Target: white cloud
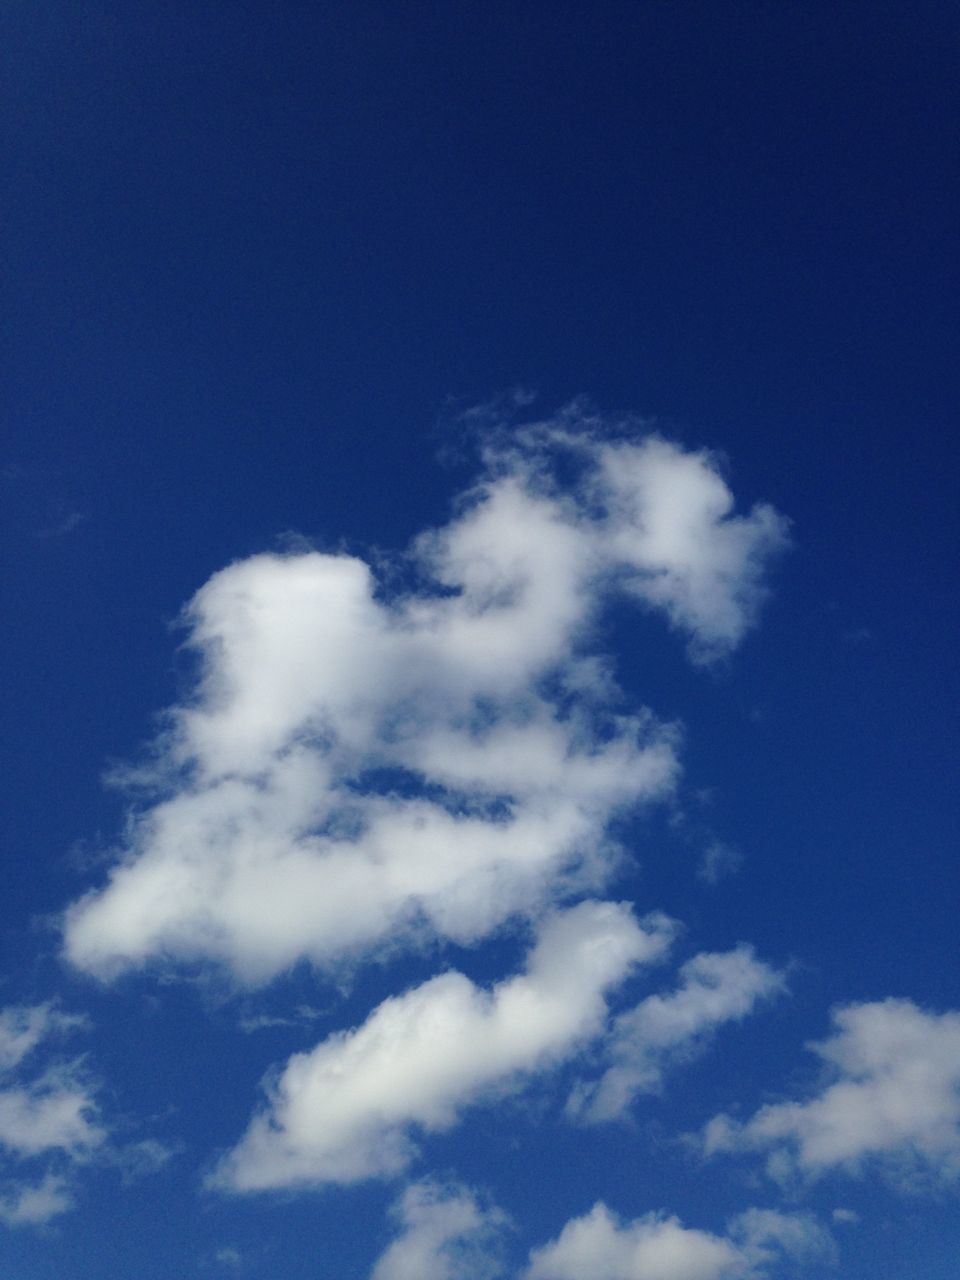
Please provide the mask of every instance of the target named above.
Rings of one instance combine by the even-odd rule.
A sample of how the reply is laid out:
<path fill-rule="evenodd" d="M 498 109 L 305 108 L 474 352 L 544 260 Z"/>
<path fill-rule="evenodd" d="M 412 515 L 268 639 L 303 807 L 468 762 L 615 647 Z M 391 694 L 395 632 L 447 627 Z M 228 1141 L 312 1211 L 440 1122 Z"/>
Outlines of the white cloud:
<path fill-rule="evenodd" d="M 502 1212 L 495 1208 L 482 1206 L 473 1192 L 461 1186 L 443 1186 L 431 1181 L 422 1181 L 407 1188 L 391 1212 L 400 1225 L 400 1232 L 376 1263 L 370 1280 L 491 1280 L 502 1273 L 498 1257 L 497 1238 L 508 1222 Z"/>
<path fill-rule="evenodd" d="M 11 1006 L 0 1010 L 0 1072 L 8 1071 L 16 1066 L 43 1040 L 52 1035 L 72 1031 L 84 1023 L 83 1017 L 62 1014 L 50 1002 L 34 1006 Z"/>
<path fill-rule="evenodd" d="M 85 1025 L 85 1018 L 61 1014 L 50 1002 L 34 1006 L 10 1006 L 0 1011 L 0 1148 L 20 1156 L 30 1156 L 57 1150 L 77 1155 L 100 1144 L 105 1135 L 95 1120 L 97 1108 L 90 1089 L 77 1063 L 60 1063 L 25 1078 L 19 1070 L 23 1062 L 46 1040 Z"/>
<path fill-rule="evenodd" d="M 835 1222 L 846 1224 L 857 1224 L 860 1220 L 860 1215 L 855 1211 L 851 1209 L 843 1207 L 837 1207 L 832 1212 L 832 1217 Z"/>
<path fill-rule="evenodd" d="M 742 945 L 727 953 L 699 953 L 680 969 L 681 985 L 668 995 L 653 994 L 615 1020 L 606 1051 L 611 1064 L 597 1083 L 580 1084 L 571 1096 L 567 1111 L 584 1122 L 603 1122 L 623 1115 L 638 1094 L 658 1091 L 667 1065 L 688 1058 L 702 1048 L 710 1034 L 724 1022 L 741 1020 L 753 1010 L 758 1001 L 784 990 L 783 976 L 756 958 L 750 947 Z"/>
<path fill-rule="evenodd" d="M 832 1264 L 837 1262 L 837 1249 L 832 1235 L 810 1213 L 786 1213 L 768 1209 L 750 1208 L 732 1218 L 727 1225 L 728 1235 L 737 1243 L 749 1265 L 748 1275 L 761 1276 L 784 1257 L 797 1263 L 817 1261 Z"/>
<path fill-rule="evenodd" d="M 767 1150 L 770 1154 L 768 1168 L 773 1176 L 782 1178 L 797 1173 L 813 1176 L 835 1167 L 856 1174 L 870 1161 L 878 1161 L 897 1177 L 923 1175 L 950 1180 L 960 1175 L 960 1012 L 928 1013 L 907 1000 L 890 1000 L 846 1006 L 833 1012 L 834 1034 L 824 1042 L 810 1045 L 823 1061 L 831 1082 L 817 1095 L 805 1101 L 791 1101 L 764 1106 L 744 1125 L 719 1115 L 705 1128 L 705 1151 Z"/>
<path fill-rule="evenodd" d="M 70 1208 L 73 1202 L 67 1179 L 55 1169 L 85 1161 L 102 1148 L 107 1135 L 99 1121 L 99 1108 L 81 1062 L 48 1061 L 42 1069 L 36 1063 L 37 1052 L 48 1040 L 86 1025 L 85 1018 L 63 1014 L 50 1002 L 33 1006 L 11 1006 L 0 1010 L 0 1174 L 7 1182 L 0 1192 L 0 1221 L 12 1226 L 40 1224 Z M 48 1165 L 39 1182 L 23 1179 L 20 1171 L 28 1167 L 35 1178 L 38 1165 Z"/>
<path fill-rule="evenodd" d="M 622 1225 L 603 1203 L 597 1203 L 588 1215 L 567 1222 L 557 1240 L 532 1253 L 528 1274 L 529 1280 L 592 1280 L 727 1280 L 743 1270 L 744 1257 L 732 1243 L 706 1232 L 683 1227 L 677 1218 L 653 1214 Z"/>
<path fill-rule="evenodd" d="M 89 1025 L 85 1017 L 61 1013 L 52 1002 L 31 1006 L 13 1006 L 0 1010 L 0 1221 L 10 1225 L 37 1225 L 72 1208 L 76 1169 L 92 1162 L 117 1168 L 125 1183 L 157 1172 L 174 1152 L 153 1138 L 122 1145 L 111 1140 L 103 1120 L 94 1082 L 90 1078 L 83 1059 L 65 1060 L 49 1053 L 50 1040 Z"/>
<path fill-rule="evenodd" d="M 833 1241 L 809 1215 L 782 1214 L 771 1210 L 751 1209 L 731 1220 L 724 1236 L 684 1226 L 677 1217 L 656 1212 L 624 1224 L 600 1201 L 587 1215 L 569 1221 L 556 1240 L 532 1253 L 526 1280 L 651 1280 L 760 1280 L 786 1256 L 796 1260 L 833 1259 Z"/>
<path fill-rule="evenodd" d="M 601 491 L 609 512 L 608 533 L 614 555 L 635 571 L 629 585 L 647 603 L 664 610 L 674 625 L 688 636 L 690 652 L 695 661 L 706 662 L 735 648 L 752 623 L 764 595 L 762 578 L 769 553 L 783 545 L 787 531 L 783 519 L 768 505 L 755 506 L 748 517 L 733 515 L 734 498 L 717 469 L 716 460 L 705 452 L 684 452 L 662 439 L 652 438 L 640 445 L 607 445 L 600 452 Z"/>
<path fill-rule="evenodd" d="M 255 1116 L 241 1143 L 222 1160 L 213 1183 L 237 1191 L 354 1180 L 399 1172 L 415 1153 L 410 1130 L 442 1131 L 453 1126 L 462 1107 L 515 1089 L 529 1074 L 557 1064 L 602 1031 L 608 1014 L 604 993 L 619 983 L 636 964 L 656 960 L 669 944 L 673 929 L 662 917 L 653 917 L 640 926 L 626 906 L 588 901 L 544 921 L 524 972 L 486 991 L 452 970 L 378 1006 L 358 1029 L 329 1036 L 311 1052 L 293 1055 L 270 1090 L 267 1109 Z"/>
<path fill-rule="evenodd" d="M 106 1155 L 105 1159 L 119 1169 L 122 1180 L 127 1185 L 152 1176 L 157 1173 L 177 1154 L 178 1148 L 163 1143 L 155 1139 L 148 1138 L 121 1146 L 117 1146 Z"/>
<path fill-rule="evenodd" d="M 54 1150 L 61 1150 L 76 1155 L 99 1145 L 105 1138 L 104 1132 L 94 1119 L 97 1109 L 90 1092 L 70 1068 L 55 1068 L 27 1084 L 0 1089 L 0 1146 L 25 1157 Z"/>
<path fill-rule="evenodd" d="M 637 597 L 685 635 L 697 662 L 723 655 L 742 639 L 763 596 L 762 569 L 784 538 L 784 522 L 767 506 L 739 516 L 714 458 L 653 439 L 626 444 L 571 430 L 572 410 L 561 426 L 541 423 L 486 451 L 486 471 L 445 527 L 418 538 L 405 565 L 421 585 L 390 599 L 368 565 L 354 556 L 315 553 L 252 556 L 215 574 L 191 601 L 184 618 L 203 669 L 192 697 L 169 713 L 150 776 L 163 795 L 131 819 L 128 845 L 105 886 L 73 905 L 65 921 L 65 954 L 76 966 L 104 977 L 154 958 L 221 962 L 242 982 L 263 983 L 305 957 L 322 966 L 429 933 L 463 942 L 478 940 L 516 914 L 534 915 L 571 892 L 597 891 L 619 856 L 607 829 L 617 812 L 669 792 L 678 772 L 673 731 L 642 709 L 613 714 L 616 687 L 601 654 L 591 651 L 600 609 L 613 590 Z M 563 451 L 580 479 L 562 490 L 552 466 Z"/>
<path fill-rule="evenodd" d="M 9 1226 L 37 1226 L 69 1210 L 74 1202 L 63 1178 L 48 1173 L 39 1184 L 20 1184 L 0 1197 L 0 1221 Z"/>

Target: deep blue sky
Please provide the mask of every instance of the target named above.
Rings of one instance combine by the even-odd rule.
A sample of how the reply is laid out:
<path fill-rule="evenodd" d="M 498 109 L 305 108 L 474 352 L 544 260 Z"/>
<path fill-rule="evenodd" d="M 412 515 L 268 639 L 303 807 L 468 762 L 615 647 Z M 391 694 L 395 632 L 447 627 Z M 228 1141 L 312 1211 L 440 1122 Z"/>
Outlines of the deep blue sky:
<path fill-rule="evenodd" d="M 802 1044 L 825 1035 L 830 1004 L 902 996 L 939 1011 L 960 1005 L 957 959 L 957 292 L 958 13 L 951 3 L 611 3 L 191 4 L 11 3 L 0 16 L 3 208 L 2 299 L 4 787 L 0 1004 L 51 999 L 94 1019 L 89 1054 L 132 1127 L 175 1109 L 161 1136 L 184 1149 L 155 1179 L 117 1191 L 115 1173 L 92 1170 L 78 1210 L 45 1233 L 0 1234 L 0 1269 L 19 1280 L 216 1274 L 212 1250 L 266 1241 L 249 1275 L 364 1277 L 384 1240 L 382 1187 L 265 1204 L 203 1199 L 197 1174 L 244 1126 L 264 1068 L 312 1041 L 244 1039 L 228 1081 L 214 1078 L 235 1044 L 236 1007 L 141 978 L 107 991 L 65 969 L 44 921 L 99 879 L 90 858 L 118 836 L 124 803 L 100 783 L 110 761 L 131 758 L 190 676 L 171 624 L 182 604 L 216 570 L 295 531 L 326 549 L 396 548 L 445 517 L 472 464 L 448 448 L 457 411 L 523 387 L 546 414 L 581 393 L 609 413 L 635 412 L 684 445 L 722 450 L 740 504 L 769 500 L 792 521 L 793 549 L 777 563 L 761 628 L 718 670 L 694 672 L 653 623 L 619 611 L 606 625 L 623 685 L 686 731 L 683 826 L 655 815 L 637 838 L 660 852 L 622 892 L 685 919 L 694 949 L 725 949 L 743 938 L 777 966 L 794 962 L 791 1003 L 765 1015 L 777 1042 L 722 1042 L 749 1109 L 809 1071 Z M 621 1134 L 598 1139 L 595 1174 L 557 1188 L 553 1213 L 481 1128 L 463 1148 L 440 1144 L 438 1168 L 493 1187 L 537 1244 L 602 1194 L 628 1218 L 662 1205 L 713 1228 L 732 1208 L 666 1158 L 660 1183 L 649 1175 L 649 1124 L 694 1125 L 678 1092 L 676 1116 L 641 1119 L 626 1160 Z M 842 1275 L 903 1277 L 948 1275 L 960 1240 L 946 1210 L 859 1185 L 833 1197 L 900 1225 L 878 1256 L 864 1240 L 844 1254 Z M 714 839 L 743 851 L 744 872 L 708 891 L 689 872 L 701 845 Z M 185 1048 L 160 1070 L 153 1033 L 127 1031 L 149 997 Z M 351 1025 L 398 984 L 376 971 L 329 1027 Z M 529 1168 L 577 1149 L 579 1136 L 529 1129 Z M 714 1070 L 713 1058 L 690 1068 L 685 1095 Z M 429 976 L 431 965 L 410 961 L 399 986 Z"/>

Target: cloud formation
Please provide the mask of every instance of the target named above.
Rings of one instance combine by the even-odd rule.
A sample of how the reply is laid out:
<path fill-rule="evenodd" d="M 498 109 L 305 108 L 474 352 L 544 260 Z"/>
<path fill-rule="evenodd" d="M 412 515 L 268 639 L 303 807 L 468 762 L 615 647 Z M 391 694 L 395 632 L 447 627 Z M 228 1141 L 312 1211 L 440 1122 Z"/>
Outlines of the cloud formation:
<path fill-rule="evenodd" d="M 0 1221 L 8 1226 L 37 1226 L 69 1210 L 74 1204 L 65 1179 L 49 1172 L 39 1183 L 33 1184 L 22 1182 L 14 1185 L 10 1191 L 0 1197 Z"/>
<path fill-rule="evenodd" d="M 444 1186 L 427 1179 L 408 1187 L 393 1208 L 392 1215 L 401 1227 L 398 1235 L 377 1261 L 370 1280 L 492 1280 L 503 1273 L 499 1257 L 498 1239 L 507 1222 L 504 1214 L 494 1207 L 483 1207 L 474 1192 L 462 1186 Z"/>
<path fill-rule="evenodd" d="M 45 1039 L 54 1035 L 67 1033 L 85 1024 L 81 1016 L 63 1014 L 51 1002 L 33 1006 L 11 1006 L 0 1010 L 0 1073 L 14 1068 Z"/>
<path fill-rule="evenodd" d="M 653 1213 L 624 1224 L 600 1201 L 587 1215 L 569 1221 L 556 1240 L 533 1252 L 525 1280 L 667 1280 L 760 1280 L 785 1256 L 799 1261 L 817 1258 L 833 1260 L 833 1245 L 830 1236 L 810 1215 L 781 1213 L 771 1210 L 751 1209 L 729 1221 L 725 1237 L 685 1226 L 675 1216 Z"/>
<path fill-rule="evenodd" d="M 411 1130 L 445 1131 L 454 1125 L 462 1108 L 481 1099 L 501 1098 L 533 1073 L 554 1066 L 603 1031 L 607 1015 L 605 995 L 638 964 L 659 959 L 673 935 L 669 921 L 657 916 L 639 924 L 626 906 L 588 901 L 543 922 L 523 973 L 486 990 L 452 970 L 383 1003 L 355 1030 L 333 1034 L 309 1053 L 293 1055 L 270 1090 L 267 1108 L 255 1117 L 240 1144 L 224 1158 L 213 1180 L 219 1187 L 240 1191 L 357 1180 L 394 1174 L 405 1167 L 415 1152 Z"/>
<path fill-rule="evenodd" d="M 798 1174 L 815 1176 L 834 1168 L 856 1175 L 875 1162 L 900 1179 L 922 1176 L 953 1182 L 960 1173 L 960 1012 L 937 1014 L 925 1011 L 908 1000 L 890 999 L 841 1007 L 833 1013 L 834 1032 L 827 1040 L 809 1046 L 822 1059 L 831 1082 L 817 1095 L 804 1101 L 790 1101 L 764 1106 L 743 1125 L 725 1116 L 714 1117 L 704 1132 L 705 1152 L 767 1151 L 770 1175 L 780 1178 Z"/>
<path fill-rule="evenodd" d="M 572 893 L 597 892 L 620 856 L 608 830 L 615 814 L 668 792 L 678 773 L 674 732 L 642 708 L 627 709 L 595 640 L 603 604 L 615 594 L 635 598 L 685 636 L 693 661 L 706 663 L 731 651 L 752 624 L 763 595 L 763 569 L 785 538 L 785 522 L 767 505 L 740 516 L 714 457 L 651 437 L 638 442 L 611 439 L 570 411 L 559 422 L 526 427 L 487 443 L 482 474 L 445 526 L 418 537 L 402 566 L 407 586 L 393 591 L 358 557 L 311 552 L 251 557 L 212 576 L 183 615 L 202 670 L 191 698 L 170 711 L 149 773 L 157 798 L 131 818 L 128 841 L 105 886 L 73 905 L 65 920 L 65 952 L 71 963 L 102 978 L 152 960 L 219 962 L 241 983 L 265 983 L 303 958 L 328 966 L 429 934 L 470 944 L 516 915 L 535 915 Z"/>
<path fill-rule="evenodd" d="M 666 1066 L 689 1058 L 702 1049 L 713 1031 L 725 1022 L 743 1020 L 759 1001 L 784 990 L 783 976 L 756 958 L 750 946 L 742 945 L 726 953 L 701 953 L 682 965 L 678 990 L 666 995 L 653 994 L 616 1019 L 605 1050 L 611 1064 L 597 1083 L 580 1083 L 569 1100 L 568 1112 L 583 1122 L 596 1123 L 622 1117 L 638 1094 L 659 1091 Z"/>
<path fill-rule="evenodd" d="M 42 1070 L 35 1065 L 36 1052 L 46 1041 L 84 1025 L 84 1019 L 62 1013 L 49 1003 L 32 1006 L 13 1006 L 0 1010 L 0 1173 L 9 1180 L 0 1195 L 0 1220 L 9 1225 L 38 1224 L 68 1209 L 73 1204 L 66 1179 L 58 1170 L 88 1159 L 105 1141 L 107 1135 L 99 1120 L 99 1110 L 92 1089 L 79 1062 L 53 1061 Z M 38 1160 L 45 1166 L 39 1182 L 35 1181 Z"/>

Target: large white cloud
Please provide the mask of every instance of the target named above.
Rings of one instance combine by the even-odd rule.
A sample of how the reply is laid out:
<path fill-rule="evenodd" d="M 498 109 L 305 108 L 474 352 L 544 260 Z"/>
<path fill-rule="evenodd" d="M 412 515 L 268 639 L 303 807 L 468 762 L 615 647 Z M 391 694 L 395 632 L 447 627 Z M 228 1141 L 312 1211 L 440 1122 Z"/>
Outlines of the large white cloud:
<path fill-rule="evenodd" d="M 360 558 L 318 553 L 255 556 L 216 573 L 191 602 L 184 616 L 203 670 L 192 697 L 170 711 L 150 775 L 161 796 L 131 819 L 128 843 L 106 885 L 74 905 L 65 919 L 65 951 L 71 962 L 102 977 L 155 958 L 220 961 L 242 982 L 265 982 L 303 957 L 325 965 L 427 932 L 459 941 L 475 941 L 516 913 L 535 914 L 567 893 L 601 887 L 618 855 L 607 830 L 616 812 L 669 791 L 678 771 L 673 732 L 641 708 L 626 712 L 595 640 L 599 611 L 611 591 L 625 592 L 668 617 L 700 662 L 730 651 L 754 620 L 768 556 L 784 541 L 784 522 L 767 506 L 739 516 L 714 458 L 654 438 L 628 443 L 573 429 L 571 413 L 563 423 L 529 428 L 486 450 L 486 470 L 445 527 L 418 538 L 404 568 L 420 585 L 391 594 Z M 553 469 L 560 453 L 573 480 L 563 487 Z"/>
<path fill-rule="evenodd" d="M 623 1224 L 601 1201 L 586 1215 L 568 1222 L 556 1240 L 533 1252 L 525 1280 L 641 1280 L 760 1280 L 785 1257 L 797 1260 L 816 1258 L 832 1260 L 833 1248 L 831 1236 L 808 1215 L 751 1209 L 729 1221 L 725 1236 L 684 1226 L 677 1217 L 656 1212 Z"/>
<path fill-rule="evenodd" d="M 823 1061 L 831 1079 L 822 1092 L 806 1100 L 766 1105 L 744 1124 L 719 1115 L 706 1127 L 705 1151 L 765 1150 L 770 1153 L 768 1168 L 773 1176 L 815 1175 L 834 1168 L 857 1174 L 870 1162 L 878 1162 L 896 1176 L 910 1178 L 917 1175 L 952 1180 L 960 1174 L 960 1012 L 928 1013 L 908 1000 L 889 1000 L 845 1006 L 833 1012 L 834 1034 L 811 1047 Z"/>
<path fill-rule="evenodd" d="M 213 1181 L 232 1191 L 349 1181 L 401 1171 L 414 1153 L 412 1130 L 443 1131 L 453 1126 L 461 1109 L 472 1102 L 501 1096 L 535 1072 L 555 1065 L 604 1030 L 607 1014 L 605 991 L 621 982 L 636 964 L 661 958 L 673 935 L 669 921 L 657 916 L 639 925 L 627 907 L 610 903 L 584 902 L 543 922 L 524 973 L 486 990 L 452 970 L 380 1005 L 358 1029 L 331 1035 L 312 1051 L 293 1056 L 270 1089 L 267 1108 L 255 1117 L 239 1145 L 224 1158 Z"/>
<path fill-rule="evenodd" d="M 682 965 L 678 990 L 665 995 L 653 994 L 615 1020 L 605 1050 L 611 1064 L 597 1082 L 580 1084 L 571 1096 L 567 1111 L 582 1121 L 596 1123 L 622 1116 L 638 1094 L 658 1091 L 666 1066 L 694 1055 L 703 1046 L 713 1030 L 725 1022 L 741 1020 L 753 1010 L 758 1001 L 784 990 L 783 976 L 756 958 L 751 948 L 742 945 L 726 953 L 701 953 Z"/>

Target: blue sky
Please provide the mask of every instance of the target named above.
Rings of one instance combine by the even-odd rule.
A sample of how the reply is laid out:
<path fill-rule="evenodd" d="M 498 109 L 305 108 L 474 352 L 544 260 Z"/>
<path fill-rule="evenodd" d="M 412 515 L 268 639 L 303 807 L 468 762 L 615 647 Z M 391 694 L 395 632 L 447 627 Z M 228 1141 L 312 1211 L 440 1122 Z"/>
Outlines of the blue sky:
<path fill-rule="evenodd" d="M 954 1277 L 960 1257 L 960 992 L 956 953 L 957 715 L 957 16 L 952 4 L 641 3 L 622 4 L 9 4 L 0 18 L 3 95 L 3 851 L 0 873 L 0 1272 L 14 1280 L 237 1276 L 329 1280 L 718 1280 Z"/>

